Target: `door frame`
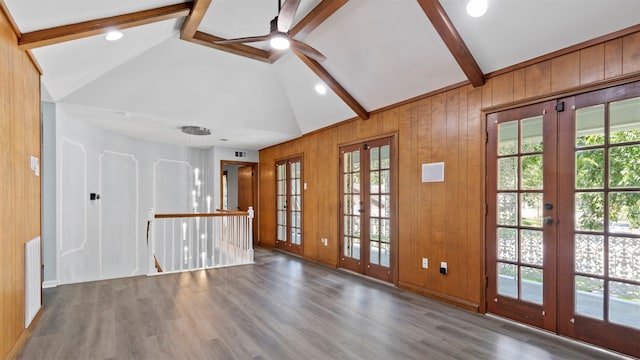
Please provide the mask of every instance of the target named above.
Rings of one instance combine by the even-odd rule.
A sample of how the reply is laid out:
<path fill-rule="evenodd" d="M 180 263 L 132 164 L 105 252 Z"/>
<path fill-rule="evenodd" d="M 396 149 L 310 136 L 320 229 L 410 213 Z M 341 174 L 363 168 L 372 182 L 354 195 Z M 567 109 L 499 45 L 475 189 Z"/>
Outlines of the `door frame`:
<path fill-rule="evenodd" d="M 254 211 L 253 228 L 253 247 L 259 245 L 260 241 L 260 232 L 258 230 L 260 222 L 258 214 L 259 208 L 259 201 L 260 197 L 259 190 L 259 163 L 255 162 L 238 161 L 230 160 L 220 160 L 219 190 L 220 197 L 219 208 L 222 209 L 223 205 L 223 187 L 224 165 L 232 165 L 251 166 L 253 173 L 252 179 L 253 197 Z"/>
<path fill-rule="evenodd" d="M 336 250 L 337 262 L 336 266 L 340 269 L 340 257 L 342 253 L 342 243 L 340 226 L 342 225 L 341 212 L 340 207 L 342 203 L 341 197 L 343 192 L 340 186 L 340 180 L 342 172 L 340 168 L 340 148 L 347 146 L 388 138 L 392 138 L 391 145 L 391 193 L 391 235 L 392 235 L 390 264 L 389 268 L 391 269 L 392 275 L 390 283 L 397 287 L 399 280 L 398 267 L 399 249 L 398 238 L 399 234 L 398 225 L 399 182 L 399 156 L 398 145 L 399 131 L 385 133 L 338 144 L 335 151 L 338 161 L 338 170 L 336 180 L 336 187 L 338 190 L 336 195 L 338 215 L 338 225 L 336 237 L 338 240 L 338 245 Z"/>

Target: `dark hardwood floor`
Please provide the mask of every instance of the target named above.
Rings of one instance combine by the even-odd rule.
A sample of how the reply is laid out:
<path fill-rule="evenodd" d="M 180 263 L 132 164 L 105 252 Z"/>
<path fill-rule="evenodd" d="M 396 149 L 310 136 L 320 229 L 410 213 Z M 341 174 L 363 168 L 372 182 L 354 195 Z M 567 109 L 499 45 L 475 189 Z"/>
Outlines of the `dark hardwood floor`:
<path fill-rule="evenodd" d="M 130 278 L 61 286 L 44 291 L 45 311 L 20 355 L 20 359 L 340 359 L 611 359 L 622 357 L 511 323 L 457 309 L 405 291 L 269 250 L 257 249 L 256 264 L 186 273 Z"/>

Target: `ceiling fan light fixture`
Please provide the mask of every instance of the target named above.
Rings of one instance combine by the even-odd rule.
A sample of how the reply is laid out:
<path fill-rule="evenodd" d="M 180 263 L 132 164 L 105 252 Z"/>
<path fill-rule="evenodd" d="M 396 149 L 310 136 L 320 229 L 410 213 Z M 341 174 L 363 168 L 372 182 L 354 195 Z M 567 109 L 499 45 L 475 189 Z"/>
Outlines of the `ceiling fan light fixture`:
<path fill-rule="evenodd" d="M 467 14 L 473 17 L 479 17 L 485 14 L 488 8 L 488 1 L 486 0 L 470 0 L 466 7 Z"/>
<path fill-rule="evenodd" d="M 286 35 L 281 33 L 277 33 L 272 36 L 270 40 L 270 44 L 272 48 L 280 50 L 284 50 L 288 49 L 290 45 L 290 41 Z"/>
<path fill-rule="evenodd" d="M 116 41 L 122 38 L 123 37 L 123 33 L 119 31 L 110 31 L 106 34 L 105 39 L 105 40 L 110 41 Z"/>

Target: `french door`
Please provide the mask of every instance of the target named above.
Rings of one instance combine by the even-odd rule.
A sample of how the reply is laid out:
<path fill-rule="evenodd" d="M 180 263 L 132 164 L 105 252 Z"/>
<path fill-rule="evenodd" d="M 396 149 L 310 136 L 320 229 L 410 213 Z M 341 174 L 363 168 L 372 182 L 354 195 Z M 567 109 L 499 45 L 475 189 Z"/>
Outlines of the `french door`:
<path fill-rule="evenodd" d="M 276 247 L 302 256 L 303 244 L 302 219 L 302 157 L 295 157 L 276 162 L 276 203 L 277 225 Z"/>
<path fill-rule="evenodd" d="M 554 108 L 556 102 L 548 102 L 488 115 L 487 120 L 488 139 L 487 152 L 487 188 L 488 192 L 487 237 L 488 311 L 555 332 L 556 260 L 556 220 L 557 205 L 555 177 L 557 143 L 555 136 L 557 121 Z"/>
<path fill-rule="evenodd" d="M 341 197 L 340 204 L 341 212 L 340 216 L 341 234 L 339 263 L 340 267 L 385 281 L 393 282 L 393 260 L 392 251 L 394 242 L 392 227 L 394 222 L 392 181 L 393 177 L 393 136 L 368 142 L 340 147 L 340 164 L 341 174 L 340 181 Z"/>
<path fill-rule="evenodd" d="M 491 312 L 568 336 L 635 356 L 640 356 L 640 235 L 640 82 L 488 115 L 487 178 L 487 310 Z"/>

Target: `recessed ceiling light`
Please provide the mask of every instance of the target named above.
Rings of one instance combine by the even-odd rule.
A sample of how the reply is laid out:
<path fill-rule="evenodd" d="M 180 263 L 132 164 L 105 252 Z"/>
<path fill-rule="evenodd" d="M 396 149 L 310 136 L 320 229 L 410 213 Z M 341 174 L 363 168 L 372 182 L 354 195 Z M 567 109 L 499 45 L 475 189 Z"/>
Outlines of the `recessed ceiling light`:
<path fill-rule="evenodd" d="M 470 0 L 467 5 L 466 10 L 468 14 L 469 15 L 473 17 L 479 17 L 485 14 L 488 8 L 488 0 Z"/>
<path fill-rule="evenodd" d="M 119 31 L 109 31 L 105 37 L 105 40 L 110 41 L 115 41 L 120 39 L 123 37 L 123 33 Z"/>
<path fill-rule="evenodd" d="M 321 84 L 317 84 L 315 87 L 315 91 L 320 94 L 322 95 L 326 94 L 327 89 L 326 89 L 325 85 Z"/>

